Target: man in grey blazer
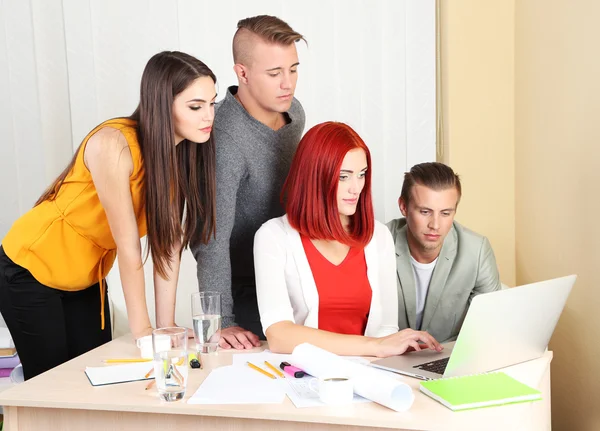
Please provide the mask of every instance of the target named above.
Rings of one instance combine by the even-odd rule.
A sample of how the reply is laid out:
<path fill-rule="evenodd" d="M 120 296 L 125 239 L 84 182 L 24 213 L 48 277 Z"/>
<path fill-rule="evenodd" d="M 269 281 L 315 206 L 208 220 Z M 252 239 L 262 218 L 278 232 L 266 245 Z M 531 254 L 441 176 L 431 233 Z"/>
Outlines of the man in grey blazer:
<path fill-rule="evenodd" d="M 453 221 L 461 195 L 460 179 L 449 166 L 439 163 L 421 163 L 413 167 L 405 176 L 399 203 L 403 218 L 393 220 L 387 224 L 394 238 L 396 255 L 399 308 L 399 329 L 409 328 L 427 331 L 441 343 L 456 339 L 472 298 L 479 294 L 499 290 L 501 286 L 494 254 L 488 239 Z"/>

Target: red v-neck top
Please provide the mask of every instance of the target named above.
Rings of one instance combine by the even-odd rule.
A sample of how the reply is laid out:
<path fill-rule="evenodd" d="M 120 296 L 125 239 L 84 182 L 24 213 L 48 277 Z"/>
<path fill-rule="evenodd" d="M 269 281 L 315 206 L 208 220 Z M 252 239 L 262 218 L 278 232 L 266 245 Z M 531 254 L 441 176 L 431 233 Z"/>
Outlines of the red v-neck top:
<path fill-rule="evenodd" d="M 372 298 L 372 291 L 367 275 L 367 267 L 365 258 L 364 249 L 351 247 L 346 257 L 339 265 L 335 265 L 320 253 L 308 237 L 301 235 L 302 242 L 315 282 L 319 297 L 318 329 L 344 334 L 364 335 Z"/>

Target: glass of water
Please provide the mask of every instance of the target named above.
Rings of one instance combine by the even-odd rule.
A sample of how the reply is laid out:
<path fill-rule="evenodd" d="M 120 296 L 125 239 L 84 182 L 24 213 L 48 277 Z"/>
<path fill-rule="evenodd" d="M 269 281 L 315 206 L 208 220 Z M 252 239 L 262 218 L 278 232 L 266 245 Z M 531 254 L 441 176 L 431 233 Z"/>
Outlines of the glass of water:
<path fill-rule="evenodd" d="M 220 340 L 221 328 L 221 300 L 220 293 L 216 292 L 205 291 L 192 294 L 192 309 L 193 325 L 197 351 L 200 353 L 209 353 L 216 352 Z"/>
<path fill-rule="evenodd" d="M 185 393 L 188 378 L 187 349 L 187 329 L 178 327 L 169 327 L 154 330 L 152 334 L 152 339 L 154 359 L 154 370 L 157 389 L 160 398 L 165 401 L 174 401 L 181 400 Z"/>

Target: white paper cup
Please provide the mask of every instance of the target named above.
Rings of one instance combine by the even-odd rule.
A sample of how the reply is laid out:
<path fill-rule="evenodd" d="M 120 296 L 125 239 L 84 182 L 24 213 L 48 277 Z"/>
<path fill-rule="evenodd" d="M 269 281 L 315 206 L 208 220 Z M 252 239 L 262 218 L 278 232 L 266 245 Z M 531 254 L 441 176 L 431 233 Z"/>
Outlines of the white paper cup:
<path fill-rule="evenodd" d="M 147 359 L 153 359 L 153 355 L 152 336 L 148 335 L 140 338 L 136 341 L 137 346 L 140 350 L 140 354 L 142 358 Z"/>
<path fill-rule="evenodd" d="M 310 389 L 318 394 L 321 401 L 326 404 L 331 405 L 351 404 L 354 394 L 353 382 L 348 377 L 335 377 L 315 378 L 310 381 L 308 385 Z"/>
<path fill-rule="evenodd" d="M 152 340 L 152 335 L 148 335 L 140 338 L 136 341 L 137 346 L 140 350 L 140 354 L 143 359 L 154 359 L 153 347 Z M 170 341 L 168 336 L 164 337 L 160 336 L 157 340 L 159 343 L 159 350 L 170 350 Z"/>

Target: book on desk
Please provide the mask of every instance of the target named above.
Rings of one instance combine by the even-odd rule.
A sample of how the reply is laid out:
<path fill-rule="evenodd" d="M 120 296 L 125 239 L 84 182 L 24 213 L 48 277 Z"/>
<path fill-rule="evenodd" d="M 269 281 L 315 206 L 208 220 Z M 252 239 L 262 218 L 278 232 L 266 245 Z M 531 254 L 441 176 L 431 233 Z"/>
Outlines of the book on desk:
<path fill-rule="evenodd" d="M 541 392 L 522 383 L 502 372 L 493 372 L 466 376 L 445 378 L 427 381 L 420 383 L 420 391 L 454 411 L 472 409 L 506 404 L 541 400 Z"/>

